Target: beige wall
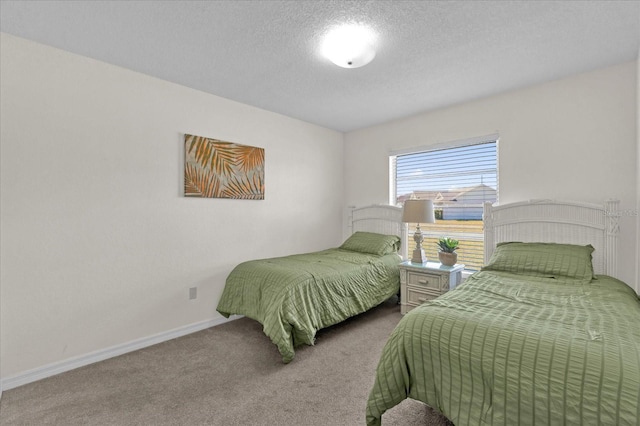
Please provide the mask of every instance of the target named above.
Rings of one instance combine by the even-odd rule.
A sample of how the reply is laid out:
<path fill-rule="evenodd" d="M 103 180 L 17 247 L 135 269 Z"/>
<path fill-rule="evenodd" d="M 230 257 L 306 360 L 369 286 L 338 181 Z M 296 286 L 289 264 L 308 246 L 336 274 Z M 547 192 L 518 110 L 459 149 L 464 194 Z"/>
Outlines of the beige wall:
<path fill-rule="evenodd" d="M 637 216 L 636 220 L 637 224 L 636 245 L 636 253 L 637 257 L 640 257 L 640 48 L 638 54 L 636 79 L 637 83 L 637 106 L 636 110 L 637 116 L 636 134 L 637 138 L 636 155 L 637 153 L 636 168 L 637 177 L 636 192 L 636 212 Z M 640 295 L 640 258 L 636 262 L 636 290 Z"/>
<path fill-rule="evenodd" d="M 389 175 L 388 170 L 388 155 L 390 151 L 476 137 L 499 133 L 499 201 L 505 203 L 537 198 L 565 199 L 600 203 L 608 198 L 620 199 L 622 210 L 635 210 L 638 204 L 637 108 L 637 61 L 614 66 L 440 110 L 438 110 L 345 134 L 345 205 L 356 205 L 388 202 Z M 636 270 L 638 259 L 638 225 L 635 217 L 621 217 L 620 276 L 639 292 Z"/>
<path fill-rule="evenodd" d="M 227 273 L 242 260 L 316 250 L 336 245 L 341 239 L 343 134 L 31 42 L 2 33 L 0 51 L 1 107 L 1 374 L 3 378 L 183 326 L 221 317 L 215 310 Z M 183 198 L 182 193 L 183 133 L 195 134 L 266 148 L 265 201 Z M 188 301 L 188 287 L 198 286 L 198 299 Z"/>

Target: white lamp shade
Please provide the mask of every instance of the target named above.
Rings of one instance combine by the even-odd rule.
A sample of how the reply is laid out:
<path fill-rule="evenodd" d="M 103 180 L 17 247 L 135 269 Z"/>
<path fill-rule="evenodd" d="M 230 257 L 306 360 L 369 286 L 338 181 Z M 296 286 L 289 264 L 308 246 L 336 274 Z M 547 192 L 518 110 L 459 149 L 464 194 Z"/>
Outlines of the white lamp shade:
<path fill-rule="evenodd" d="M 322 53 L 335 64 L 344 68 L 357 68 L 366 65 L 374 59 L 376 53 L 373 45 L 373 41 L 375 37 L 371 29 L 361 25 L 343 25 L 345 26 L 335 27 L 326 34 L 322 47 Z"/>
<path fill-rule="evenodd" d="M 435 218 L 433 202 L 432 200 L 415 200 L 411 199 L 404 202 L 402 221 L 406 223 L 435 223 Z"/>

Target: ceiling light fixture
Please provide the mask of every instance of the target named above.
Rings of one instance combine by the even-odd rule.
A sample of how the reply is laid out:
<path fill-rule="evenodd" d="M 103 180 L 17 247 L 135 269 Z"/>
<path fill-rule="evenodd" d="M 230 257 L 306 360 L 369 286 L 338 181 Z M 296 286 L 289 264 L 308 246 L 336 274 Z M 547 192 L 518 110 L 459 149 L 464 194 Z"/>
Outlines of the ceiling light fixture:
<path fill-rule="evenodd" d="M 326 34 L 322 44 L 322 54 L 338 66 L 345 68 L 357 68 L 366 65 L 374 59 L 376 53 L 373 46 L 375 39 L 375 34 L 371 29 L 365 26 L 357 24 L 347 24 L 330 29 Z"/>

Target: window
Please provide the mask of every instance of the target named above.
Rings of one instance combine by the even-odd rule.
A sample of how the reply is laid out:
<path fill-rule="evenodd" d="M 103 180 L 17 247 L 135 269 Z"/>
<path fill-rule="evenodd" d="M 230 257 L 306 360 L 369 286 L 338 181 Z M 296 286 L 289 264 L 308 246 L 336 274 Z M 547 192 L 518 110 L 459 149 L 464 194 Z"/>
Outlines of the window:
<path fill-rule="evenodd" d="M 431 199 L 434 203 L 436 218 L 436 224 L 425 224 L 421 226 L 424 237 L 423 247 L 428 259 L 437 259 L 437 249 L 436 242 L 440 237 L 448 236 L 459 240 L 458 263 L 464 263 L 469 270 L 479 270 L 484 263 L 483 232 L 482 214 L 484 202 L 496 202 L 498 198 L 497 145 L 497 134 L 492 136 L 440 146 L 395 153 L 390 154 L 391 204 L 402 205 L 404 201 L 413 197 L 420 199 Z M 415 242 L 409 237 L 409 254 L 415 247 Z M 409 232 L 411 237 L 415 229 L 415 224 L 410 224 Z"/>

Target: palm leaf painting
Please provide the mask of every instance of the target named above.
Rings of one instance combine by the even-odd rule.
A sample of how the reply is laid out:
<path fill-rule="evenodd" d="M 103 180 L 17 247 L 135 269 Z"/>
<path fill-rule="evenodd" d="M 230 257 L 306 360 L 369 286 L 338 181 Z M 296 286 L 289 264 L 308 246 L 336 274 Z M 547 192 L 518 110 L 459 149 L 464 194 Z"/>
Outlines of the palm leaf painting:
<path fill-rule="evenodd" d="M 247 199 L 260 200 L 264 199 L 264 149 L 256 147 L 237 144 L 204 137 L 185 134 L 185 175 L 184 186 L 185 196 L 190 197 Z"/>

